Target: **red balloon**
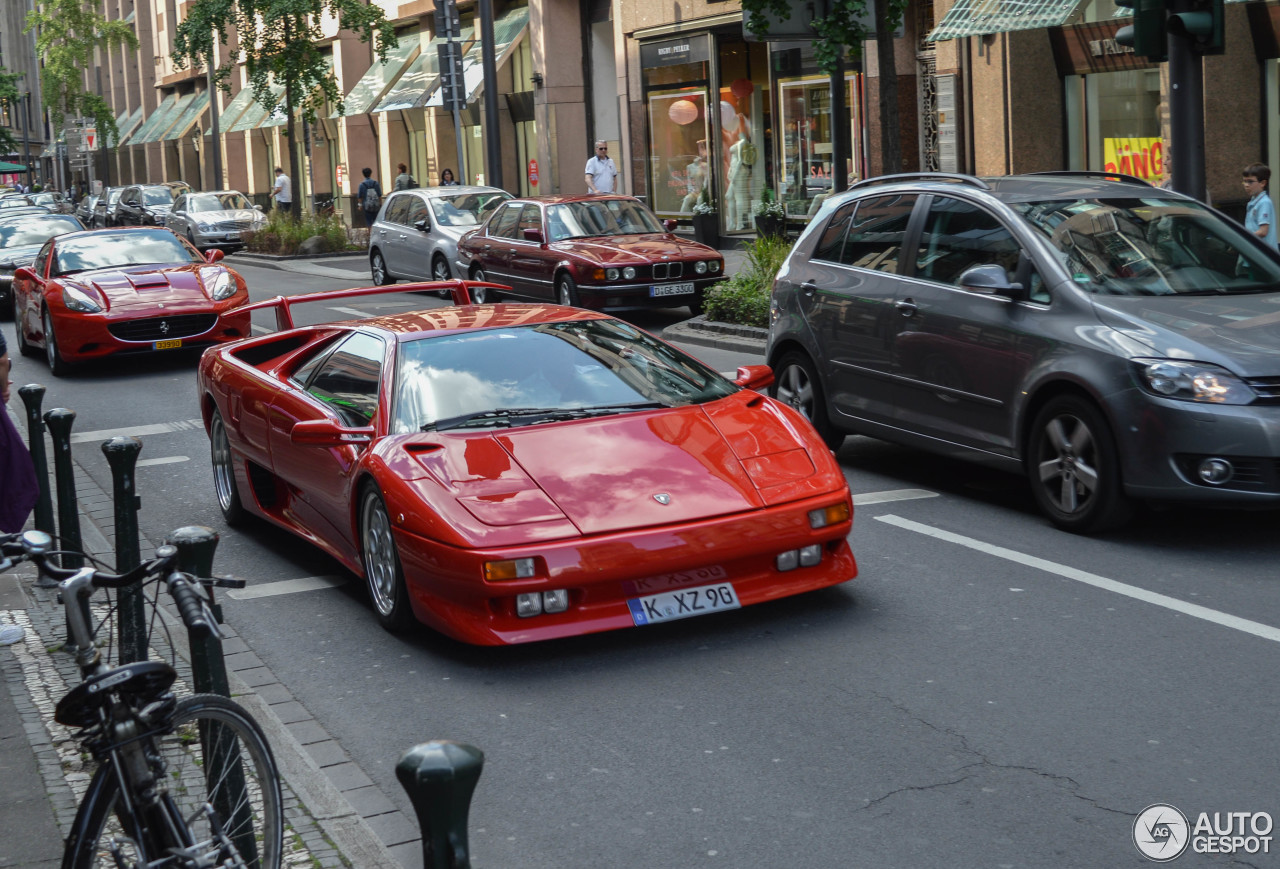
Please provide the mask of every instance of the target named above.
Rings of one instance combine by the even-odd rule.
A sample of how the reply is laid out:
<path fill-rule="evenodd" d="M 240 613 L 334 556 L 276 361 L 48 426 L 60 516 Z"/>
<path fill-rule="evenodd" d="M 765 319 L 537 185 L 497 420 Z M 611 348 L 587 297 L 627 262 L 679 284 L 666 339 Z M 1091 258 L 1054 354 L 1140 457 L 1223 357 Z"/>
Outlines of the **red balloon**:
<path fill-rule="evenodd" d="M 744 99 L 752 94 L 754 90 L 754 85 L 752 81 L 744 78 L 740 78 L 731 83 L 730 89 L 733 94 L 740 99 Z"/>

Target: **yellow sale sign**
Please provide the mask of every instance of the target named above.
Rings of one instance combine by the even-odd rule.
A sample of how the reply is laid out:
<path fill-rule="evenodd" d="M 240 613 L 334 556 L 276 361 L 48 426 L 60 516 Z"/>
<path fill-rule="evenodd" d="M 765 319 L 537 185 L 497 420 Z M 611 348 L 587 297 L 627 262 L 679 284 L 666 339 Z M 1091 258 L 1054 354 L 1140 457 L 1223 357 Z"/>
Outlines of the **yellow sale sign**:
<path fill-rule="evenodd" d="M 1167 173 L 1163 143 L 1161 137 L 1104 138 L 1104 171 L 1132 175 L 1157 185 L 1163 182 Z"/>

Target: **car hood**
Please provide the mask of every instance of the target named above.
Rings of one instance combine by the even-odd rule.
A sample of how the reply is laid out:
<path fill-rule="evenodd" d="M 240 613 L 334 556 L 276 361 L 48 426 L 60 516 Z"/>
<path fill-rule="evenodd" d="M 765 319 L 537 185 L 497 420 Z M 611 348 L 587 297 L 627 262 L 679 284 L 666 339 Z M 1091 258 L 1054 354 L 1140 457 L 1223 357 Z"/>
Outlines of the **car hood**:
<path fill-rule="evenodd" d="M 20 267 L 28 266 L 33 262 L 35 257 L 43 246 L 43 242 L 37 245 L 27 246 L 18 246 L 0 249 L 0 265 Z"/>
<path fill-rule="evenodd" d="M 661 260 L 665 257 L 675 259 L 694 257 L 712 258 L 719 256 L 715 250 L 696 242 L 685 241 L 666 234 L 640 234 L 596 238 L 576 239 L 553 243 L 550 248 L 585 258 L 603 265 L 630 265 Z"/>
<path fill-rule="evenodd" d="M 201 212 L 185 215 L 191 217 L 198 223 L 206 223 L 228 221 L 253 221 L 261 212 L 254 209 L 231 209 L 218 211 Z"/>
<path fill-rule="evenodd" d="M 843 491 L 844 480 L 832 462 L 813 459 L 816 438 L 806 438 L 803 420 L 769 399 L 750 393 L 706 405 L 480 433 L 430 433 L 406 436 L 396 473 L 403 478 L 416 478 L 425 499 L 442 487 L 475 519 L 488 528 L 569 521 L 583 535 L 675 524 L 748 511 L 829 491 Z"/>
<path fill-rule="evenodd" d="M 189 266 L 162 268 L 142 266 L 136 268 L 103 270 L 75 276 L 76 282 L 92 287 L 106 299 L 110 310 L 128 310 L 151 309 L 162 303 L 175 313 L 192 306 L 207 307 L 211 300 L 204 290 L 205 283 L 211 286 L 217 275 L 226 270 L 220 266 L 194 264 Z"/>
<path fill-rule="evenodd" d="M 1160 296 L 1095 300 L 1095 307 L 1103 323 L 1151 347 L 1153 356 L 1184 358 L 1219 364 L 1243 376 L 1272 376 L 1280 374 L 1280 292 L 1226 296 Z"/>

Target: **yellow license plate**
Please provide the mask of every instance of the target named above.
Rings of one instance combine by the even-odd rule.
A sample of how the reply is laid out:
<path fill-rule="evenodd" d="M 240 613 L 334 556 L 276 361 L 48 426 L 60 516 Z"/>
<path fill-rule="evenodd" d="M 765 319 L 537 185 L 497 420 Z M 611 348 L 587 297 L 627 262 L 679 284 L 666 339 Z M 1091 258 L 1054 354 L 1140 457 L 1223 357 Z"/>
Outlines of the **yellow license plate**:
<path fill-rule="evenodd" d="M 182 347 L 182 339 L 170 339 L 168 340 L 158 341 L 153 344 L 155 350 L 174 349 Z"/>

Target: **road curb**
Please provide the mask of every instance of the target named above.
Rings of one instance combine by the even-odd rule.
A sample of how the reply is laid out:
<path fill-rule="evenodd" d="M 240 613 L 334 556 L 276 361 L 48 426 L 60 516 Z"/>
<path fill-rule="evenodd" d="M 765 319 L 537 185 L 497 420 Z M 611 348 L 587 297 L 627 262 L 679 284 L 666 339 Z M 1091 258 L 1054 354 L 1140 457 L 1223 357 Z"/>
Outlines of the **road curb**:
<path fill-rule="evenodd" d="M 767 340 L 767 329 L 756 327 L 707 320 L 704 314 L 667 327 L 661 333 L 665 340 L 764 356 Z"/>

